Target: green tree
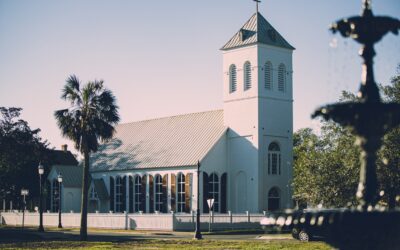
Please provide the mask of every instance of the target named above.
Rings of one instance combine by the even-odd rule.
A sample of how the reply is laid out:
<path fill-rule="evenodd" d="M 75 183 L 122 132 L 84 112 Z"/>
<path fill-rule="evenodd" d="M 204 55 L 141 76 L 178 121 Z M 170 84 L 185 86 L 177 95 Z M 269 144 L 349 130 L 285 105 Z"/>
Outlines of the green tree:
<path fill-rule="evenodd" d="M 355 137 L 348 128 L 344 128 L 331 121 L 322 121 L 321 131 L 319 135 L 315 134 L 311 129 L 301 129 L 294 134 L 294 177 L 293 181 L 294 193 L 294 198 L 299 201 L 314 206 L 321 203 L 327 207 L 339 207 L 352 206 L 356 205 L 355 195 L 359 179 L 360 161 L 359 157 L 360 153 L 359 147 L 355 145 Z M 400 194 L 400 127 L 396 127 L 387 133 L 383 140 L 383 146 L 379 153 L 379 157 L 377 163 L 377 174 L 382 197 L 381 198 L 381 204 L 393 209 Z M 399 66 L 399 75 L 392 78 L 390 85 L 381 87 L 385 101 L 400 103 L 400 64 Z M 357 101 L 356 95 L 343 91 L 339 101 Z"/>
<path fill-rule="evenodd" d="M 37 168 L 39 161 L 46 161 L 47 155 L 47 142 L 42 140 L 39 135 L 40 129 L 31 129 L 26 121 L 22 120 L 20 116 L 22 109 L 13 107 L 8 108 L 4 107 L 0 107 L 0 198 L 13 201 L 13 204 L 17 204 L 20 200 L 20 192 L 21 188 L 27 188 L 30 192 L 29 198 L 37 197 L 39 192 L 39 187 L 38 178 L 32 178 L 37 172 Z"/>
<path fill-rule="evenodd" d="M 386 134 L 383 141 L 383 146 L 379 153 L 378 168 L 378 178 L 383 195 L 382 200 L 384 202 L 392 209 L 396 206 L 396 199 L 400 193 L 400 126 L 398 126 Z M 385 101 L 390 102 L 395 102 L 400 103 L 400 63 L 398 69 L 398 75 L 391 79 L 391 84 L 386 86 L 381 86 Z"/>
<path fill-rule="evenodd" d="M 110 90 L 104 88 L 102 80 L 98 81 L 90 81 L 82 87 L 80 81 L 75 75 L 71 75 L 67 80 L 62 92 L 62 98 L 71 104 L 70 108 L 55 111 L 55 117 L 64 137 L 71 139 L 74 143 L 75 147 L 84 157 L 82 188 L 81 217 L 80 234 L 80 240 L 87 240 L 87 211 L 89 180 L 89 158 L 91 153 L 97 151 L 99 143 L 111 139 L 115 131 L 114 127 L 119 121 L 118 107 L 114 96 Z"/>

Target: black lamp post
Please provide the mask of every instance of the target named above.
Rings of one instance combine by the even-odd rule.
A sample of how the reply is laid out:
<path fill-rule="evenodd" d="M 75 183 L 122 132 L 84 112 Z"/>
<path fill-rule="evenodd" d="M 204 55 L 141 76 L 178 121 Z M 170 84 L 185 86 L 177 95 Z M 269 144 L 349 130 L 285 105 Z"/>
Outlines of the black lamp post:
<path fill-rule="evenodd" d="M 202 238 L 202 236 L 200 228 L 200 204 L 199 200 L 200 186 L 200 163 L 198 160 L 197 167 L 197 201 L 196 218 L 196 226 L 194 239 L 201 240 Z"/>
<path fill-rule="evenodd" d="M 42 194 L 43 196 L 42 187 L 42 176 L 44 173 L 44 168 L 42 164 L 40 163 L 39 162 L 38 170 L 39 176 L 40 188 L 40 192 L 39 209 L 39 226 L 38 231 L 40 232 L 44 232 L 43 221 L 43 208 L 42 199 L 43 201 Z"/>
<path fill-rule="evenodd" d="M 59 198 L 58 196 L 59 204 L 59 221 L 58 228 L 62 228 L 61 217 L 61 189 L 62 181 L 62 177 L 61 173 L 59 173 L 57 178 L 59 185 Z"/>

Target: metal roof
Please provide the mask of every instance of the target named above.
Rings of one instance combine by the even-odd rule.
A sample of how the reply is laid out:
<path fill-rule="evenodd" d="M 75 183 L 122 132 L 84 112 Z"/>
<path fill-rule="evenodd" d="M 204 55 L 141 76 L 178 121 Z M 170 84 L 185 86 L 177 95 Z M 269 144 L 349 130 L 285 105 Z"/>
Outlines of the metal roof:
<path fill-rule="evenodd" d="M 260 13 L 255 13 L 243 26 L 220 50 L 228 50 L 234 48 L 252 45 L 258 43 L 270 45 L 284 48 L 294 50 L 295 48 L 288 43 L 272 26 Z"/>
<path fill-rule="evenodd" d="M 114 138 L 110 141 L 101 145 L 96 153 L 91 155 L 90 166 L 91 172 L 95 172 L 113 170 L 124 170 L 148 168 L 192 166 L 196 165 L 197 161 L 202 159 L 215 144 L 225 133 L 227 129 L 223 124 L 223 110 L 205 112 L 188 114 L 123 124 L 117 126 Z"/>
<path fill-rule="evenodd" d="M 53 165 L 51 171 L 55 171 L 57 175 L 58 174 L 61 173 L 62 177 L 62 183 L 64 187 L 74 187 L 81 188 L 82 186 L 82 179 L 83 169 L 81 166 L 71 165 Z"/>

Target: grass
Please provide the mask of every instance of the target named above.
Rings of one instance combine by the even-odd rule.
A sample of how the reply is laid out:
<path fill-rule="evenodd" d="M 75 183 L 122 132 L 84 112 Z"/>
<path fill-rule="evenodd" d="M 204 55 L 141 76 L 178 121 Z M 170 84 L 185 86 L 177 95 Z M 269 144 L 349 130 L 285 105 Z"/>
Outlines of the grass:
<path fill-rule="evenodd" d="M 66 241 L 34 242 L 22 243 L 0 244 L 0 249 L 79 249 L 178 249 L 256 249 L 287 250 L 291 249 L 302 250 L 310 249 L 315 250 L 325 250 L 332 249 L 326 244 L 319 242 L 314 242 L 304 243 L 292 240 L 288 241 L 261 241 L 247 240 L 239 241 L 211 240 L 203 240 L 199 241 L 193 240 L 137 240 L 122 243 L 102 242 L 88 242 Z"/>

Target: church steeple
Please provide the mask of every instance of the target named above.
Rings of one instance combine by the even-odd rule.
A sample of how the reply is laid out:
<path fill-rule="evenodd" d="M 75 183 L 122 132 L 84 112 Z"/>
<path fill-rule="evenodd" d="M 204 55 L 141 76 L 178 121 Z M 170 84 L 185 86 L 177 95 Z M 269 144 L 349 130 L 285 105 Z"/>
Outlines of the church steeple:
<path fill-rule="evenodd" d="M 283 37 L 259 12 L 256 12 L 243 26 L 220 50 L 229 50 L 234 48 L 248 46 L 253 45 L 259 43 L 294 50 L 295 48 L 288 43 Z"/>

